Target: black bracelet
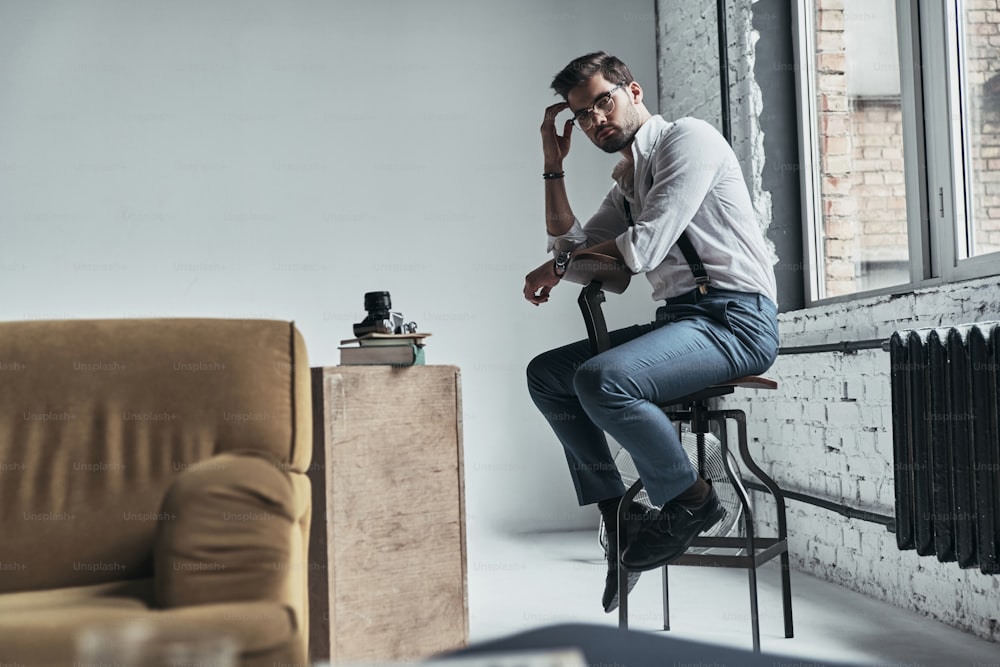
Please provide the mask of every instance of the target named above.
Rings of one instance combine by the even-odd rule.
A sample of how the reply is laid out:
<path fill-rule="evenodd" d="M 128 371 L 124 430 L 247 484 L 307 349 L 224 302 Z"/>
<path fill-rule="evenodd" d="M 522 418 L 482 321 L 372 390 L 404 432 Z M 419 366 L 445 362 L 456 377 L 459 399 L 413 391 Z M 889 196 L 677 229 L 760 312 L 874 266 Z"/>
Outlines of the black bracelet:
<path fill-rule="evenodd" d="M 564 171 L 557 172 L 543 172 L 543 179 L 548 180 L 564 178 Z"/>

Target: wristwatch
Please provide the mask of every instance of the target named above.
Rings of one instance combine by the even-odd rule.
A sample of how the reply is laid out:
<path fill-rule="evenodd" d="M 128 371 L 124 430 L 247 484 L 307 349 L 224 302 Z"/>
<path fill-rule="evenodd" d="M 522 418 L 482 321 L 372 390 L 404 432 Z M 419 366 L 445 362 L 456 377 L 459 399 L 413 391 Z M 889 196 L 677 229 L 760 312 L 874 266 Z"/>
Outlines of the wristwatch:
<path fill-rule="evenodd" d="M 562 277 L 566 272 L 571 256 L 571 252 L 563 250 L 557 253 L 554 263 L 553 270 L 557 277 Z"/>

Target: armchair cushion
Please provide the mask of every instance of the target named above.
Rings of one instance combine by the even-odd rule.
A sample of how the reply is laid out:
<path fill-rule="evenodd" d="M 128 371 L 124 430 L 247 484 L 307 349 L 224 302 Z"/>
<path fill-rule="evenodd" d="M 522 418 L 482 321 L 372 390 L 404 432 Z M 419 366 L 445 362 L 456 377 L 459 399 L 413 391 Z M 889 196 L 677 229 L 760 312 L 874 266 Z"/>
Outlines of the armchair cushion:
<path fill-rule="evenodd" d="M 83 664 L 74 661 L 77 635 L 86 628 L 97 625 L 140 620 L 147 620 L 165 628 L 198 626 L 217 628 L 219 633 L 231 636 L 241 645 L 241 667 L 272 667 L 278 664 L 307 664 L 302 643 L 297 640 L 296 624 L 288 608 L 278 603 L 264 601 L 199 605 L 167 610 L 148 609 L 135 598 L 99 594 L 95 591 L 94 597 L 68 600 L 60 604 L 45 606 L 28 605 L 15 611 L 0 609 L 0 659 L 5 664 L 33 667 L 64 667 Z M 16 594 L 24 597 L 39 596 L 37 592 Z"/>
<path fill-rule="evenodd" d="M 284 600 L 291 563 L 293 531 L 298 530 L 295 493 L 290 476 L 265 458 L 248 453 L 231 452 L 215 456 L 195 464 L 179 475 L 168 489 L 160 513 L 154 545 L 154 590 L 157 605 L 165 608 L 212 603 L 258 600 Z"/>

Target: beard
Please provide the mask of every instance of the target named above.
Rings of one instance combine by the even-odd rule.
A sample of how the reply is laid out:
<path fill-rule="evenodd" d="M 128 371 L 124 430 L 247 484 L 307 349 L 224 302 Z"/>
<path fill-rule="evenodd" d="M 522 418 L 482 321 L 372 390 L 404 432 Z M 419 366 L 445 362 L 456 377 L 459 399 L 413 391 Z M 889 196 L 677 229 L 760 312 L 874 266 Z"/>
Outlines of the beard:
<path fill-rule="evenodd" d="M 599 140 L 595 137 L 593 141 L 600 148 L 608 153 L 615 153 L 620 151 L 631 143 L 641 124 L 640 115 L 633 105 L 629 105 L 621 126 L 617 126 L 608 124 L 602 127 L 598 134 L 611 127 L 613 131 L 603 138 Z"/>

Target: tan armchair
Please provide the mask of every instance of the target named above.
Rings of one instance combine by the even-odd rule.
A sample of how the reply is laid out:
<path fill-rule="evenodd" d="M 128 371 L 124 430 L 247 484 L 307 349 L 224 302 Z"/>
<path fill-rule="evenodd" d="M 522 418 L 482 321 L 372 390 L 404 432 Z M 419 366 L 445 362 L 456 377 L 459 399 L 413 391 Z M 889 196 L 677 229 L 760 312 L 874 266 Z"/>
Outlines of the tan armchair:
<path fill-rule="evenodd" d="M 57 666 L 73 665 L 76 633 L 89 624 L 139 618 L 163 624 L 211 626 L 238 639 L 242 665 L 307 664 L 307 553 L 311 493 L 305 472 L 311 460 L 312 438 L 309 368 L 303 339 L 291 323 L 265 320 L 141 319 L 0 322 L 0 656 L 5 664 Z"/>

